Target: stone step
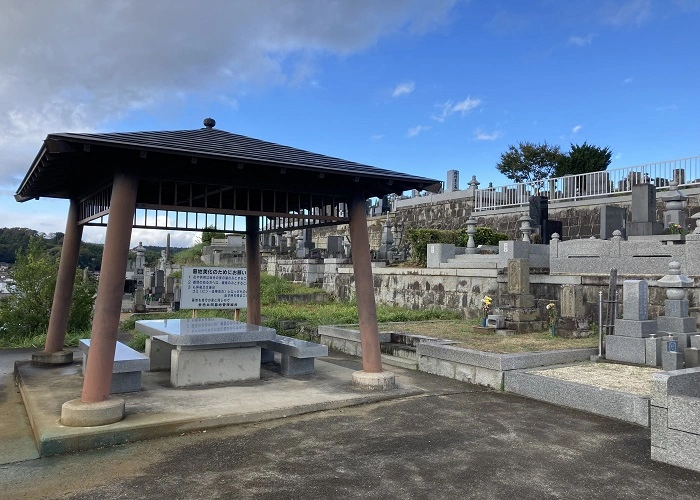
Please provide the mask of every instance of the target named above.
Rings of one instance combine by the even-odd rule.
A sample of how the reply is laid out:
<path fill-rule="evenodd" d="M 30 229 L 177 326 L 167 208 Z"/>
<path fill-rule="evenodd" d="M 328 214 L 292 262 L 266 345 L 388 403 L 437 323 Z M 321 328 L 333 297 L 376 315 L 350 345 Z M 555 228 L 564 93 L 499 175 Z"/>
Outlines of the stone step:
<path fill-rule="evenodd" d="M 441 268 L 455 268 L 478 269 L 497 269 L 498 265 L 497 261 L 483 261 L 477 260 L 455 259 L 448 259 L 447 262 L 439 264 Z"/>
<path fill-rule="evenodd" d="M 381 358 L 382 364 L 387 365 L 400 367 L 405 369 L 416 370 L 418 369 L 418 361 L 401 357 L 391 355 L 387 354 L 381 354 Z"/>
<path fill-rule="evenodd" d="M 448 260 L 454 260 L 459 261 L 461 260 L 485 262 L 491 262 L 498 263 L 498 255 L 491 255 L 469 254 L 460 254 Z"/>
<path fill-rule="evenodd" d="M 393 356 L 407 359 L 412 360 L 417 360 L 418 358 L 415 347 L 413 346 L 400 343 L 393 341 L 392 342 L 380 343 L 380 349 L 381 353 Z"/>

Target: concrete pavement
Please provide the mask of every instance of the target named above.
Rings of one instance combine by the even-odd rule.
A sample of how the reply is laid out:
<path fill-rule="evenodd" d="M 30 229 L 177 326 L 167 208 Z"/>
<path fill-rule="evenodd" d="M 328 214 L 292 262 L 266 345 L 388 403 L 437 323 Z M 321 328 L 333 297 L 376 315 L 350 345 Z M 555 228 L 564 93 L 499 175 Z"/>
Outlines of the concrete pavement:
<path fill-rule="evenodd" d="M 168 498 L 315 498 L 473 498 L 486 499 L 515 498 L 519 500 L 551 498 L 641 499 L 652 498 L 696 499 L 700 490 L 700 474 L 650 461 L 648 429 L 422 373 L 395 368 L 400 384 L 418 389 L 411 395 L 391 400 L 197 432 L 66 455 L 53 456 L 0 466 L 0 498 L 19 498 Z M 334 354 L 329 360 L 330 369 L 359 369 L 357 359 Z"/>
<path fill-rule="evenodd" d="M 8 463 L 25 460 L 35 459 L 39 457 L 38 451 L 35 444 L 27 414 L 21 396 L 15 386 L 13 375 L 15 361 L 26 361 L 31 360 L 31 355 L 37 349 L 26 349 L 4 350 L 0 349 L 0 444 L 0 464 Z"/>

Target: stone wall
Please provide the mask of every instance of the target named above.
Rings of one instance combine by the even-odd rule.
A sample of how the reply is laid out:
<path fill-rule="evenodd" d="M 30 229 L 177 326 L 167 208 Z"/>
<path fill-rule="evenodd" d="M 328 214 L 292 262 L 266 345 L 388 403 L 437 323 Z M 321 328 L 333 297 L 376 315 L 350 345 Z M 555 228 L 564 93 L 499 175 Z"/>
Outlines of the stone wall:
<path fill-rule="evenodd" d="M 486 294 L 494 298 L 494 309 L 504 305 L 508 294 L 507 275 L 495 269 L 437 269 L 378 267 L 373 269 L 375 297 L 376 303 L 412 309 L 439 309 L 455 311 L 465 317 L 477 317 L 480 313 L 481 300 Z M 535 307 L 539 310 L 542 321 L 547 318 L 546 305 L 551 302 L 555 303 L 562 316 L 560 326 L 562 331 L 585 330 L 598 323 L 598 303 L 600 290 L 607 299 L 609 277 L 605 275 L 551 275 L 544 273 L 532 273 L 530 277 L 530 293 L 535 296 Z M 352 300 L 355 296 L 355 290 L 353 269 L 347 262 L 339 259 L 332 259 L 327 263 L 308 260 L 278 261 L 274 267 L 270 264 L 268 272 L 292 281 L 307 283 L 312 280 L 326 292 L 342 300 Z M 649 318 L 654 319 L 664 313 L 665 290 L 655 284 L 662 275 L 619 275 L 617 282 L 620 302 L 622 302 L 622 284 L 625 279 L 646 279 L 649 283 Z M 700 312 L 696 289 L 689 289 L 688 296 L 691 315 L 697 317 Z M 565 287 L 575 299 L 575 304 L 562 304 L 562 292 Z M 623 314 L 619 306 L 619 318 Z"/>

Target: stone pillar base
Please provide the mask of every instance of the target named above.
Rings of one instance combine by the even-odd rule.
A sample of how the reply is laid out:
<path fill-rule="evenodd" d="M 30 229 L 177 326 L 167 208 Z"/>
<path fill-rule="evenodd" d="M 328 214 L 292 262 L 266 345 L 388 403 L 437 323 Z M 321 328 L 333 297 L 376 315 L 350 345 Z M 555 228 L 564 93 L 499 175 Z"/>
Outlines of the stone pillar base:
<path fill-rule="evenodd" d="M 103 401 L 91 403 L 84 403 L 79 398 L 68 401 L 62 405 L 61 412 L 61 424 L 70 427 L 88 427 L 104 425 L 114 423 L 123 419 L 125 414 L 125 403 L 123 399 L 119 398 L 111 398 Z"/>
<path fill-rule="evenodd" d="M 364 390 L 377 391 L 382 391 L 391 390 L 396 388 L 395 379 L 395 374 L 391 372 L 385 371 L 373 373 L 362 371 L 357 371 L 353 373 L 352 380 L 353 387 Z"/>
<path fill-rule="evenodd" d="M 51 366 L 57 366 L 71 364 L 73 361 L 73 351 L 62 350 L 61 351 L 50 353 L 43 351 L 32 354 L 32 364 L 36 366 L 42 366 L 46 367 Z"/>

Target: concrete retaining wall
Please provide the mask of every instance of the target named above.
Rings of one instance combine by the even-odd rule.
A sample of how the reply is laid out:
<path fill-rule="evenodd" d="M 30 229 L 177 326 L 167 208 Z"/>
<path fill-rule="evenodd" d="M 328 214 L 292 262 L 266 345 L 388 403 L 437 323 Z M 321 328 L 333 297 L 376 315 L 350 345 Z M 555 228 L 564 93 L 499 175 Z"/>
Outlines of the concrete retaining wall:
<path fill-rule="evenodd" d="M 700 367 L 653 374 L 652 379 L 651 410 L 651 459 L 700 472 Z"/>
<path fill-rule="evenodd" d="M 489 387 L 499 390 L 503 388 L 504 373 L 513 370 L 581 361 L 588 359 L 597 352 L 596 349 L 579 349 L 503 354 L 492 353 L 460 348 L 429 341 L 424 341 L 417 344 L 418 369 L 425 372 L 470 383 Z M 336 326 L 319 326 L 318 331 L 320 342 L 331 349 L 361 357 L 360 332 L 351 328 Z M 380 343 L 391 342 L 391 333 L 380 333 Z"/>
<path fill-rule="evenodd" d="M 649 428 L 650 414 L 649 398 L 626 393 L 573 383 L 523 371 L 510 371 L 505 373 L 504 386 L 504 391 L 515 393 L 526 397 L 621 420 Z"/>

